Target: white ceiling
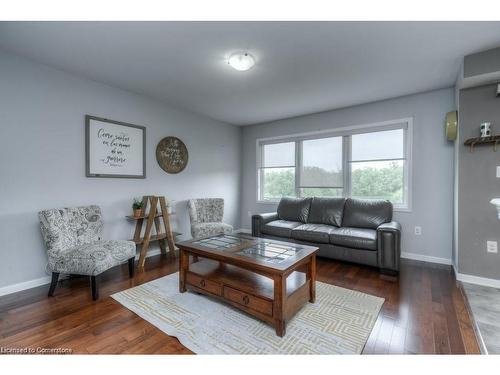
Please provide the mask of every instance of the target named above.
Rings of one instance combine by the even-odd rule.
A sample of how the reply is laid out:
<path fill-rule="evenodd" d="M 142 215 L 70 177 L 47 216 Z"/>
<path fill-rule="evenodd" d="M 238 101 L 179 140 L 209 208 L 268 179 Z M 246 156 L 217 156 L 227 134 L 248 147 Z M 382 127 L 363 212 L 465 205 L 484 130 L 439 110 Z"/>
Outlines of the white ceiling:
<path fill-rule="evenodd" d="M 463 56 L 500 45 L 500 22 L 0 22 L 0 47 L 31 59 L 98 81 L 134 92 L 147 95 L 191 111 L 233 124 L 246 125 L 332 109 L 454 85 Z M 243 49 L 250 51 L 257 60 L 256 66 L 247 72 L 238 72 L 227 65 L 224 60 L 230 53 Z"/>

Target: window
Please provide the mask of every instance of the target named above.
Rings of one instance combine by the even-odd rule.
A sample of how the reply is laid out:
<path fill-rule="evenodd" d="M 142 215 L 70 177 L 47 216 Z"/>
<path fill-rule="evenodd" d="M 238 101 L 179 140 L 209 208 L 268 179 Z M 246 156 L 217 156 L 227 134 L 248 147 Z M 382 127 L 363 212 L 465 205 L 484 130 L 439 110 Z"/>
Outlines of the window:
<path fill-rule="evenodd" d="M 411 130 L 411 119 L 407 119 L 375 125 L 333 131 L 292 137 L 281 140 L 258 140 L 259 153 L 258 168 L 259 178 L 258 201 L 277 201 L 282 197 L 291 196 L 308 197 L 312 196 L 329 197 L 352 197 L 372 199 L 389 199 L 397 209 L 409 209 L 409 164 L 409 160 L 411 144 L 408 135 Z"/>
<path fill-rule="evenodd" d="M 342 163 L 343 147 L 343 142 L 342 137 L 331 137 L 329 138 L 324 138 L 300 141 L 300 147 L 299 180 L 300 196 L 320 196 L 324 197 L 339 196 L 343 196 L 343 167 Z"/>
<path fill-rule="evenodd" d="M 393 130 L 351 135 L 351 158 L 350 162 L 351 178 L 351 196 L 355 197 L 373 199 L 387 199 L 396 205 L 402 205 L 404 202 L 404 134 L 403 129 Z"/>
<path fill-rule="evenodd" d="M 263 200 L 278 200 L 282 197 L 292 196 L 296 196 L 295 191 L 295 142 L 286 142 L 288 143 L 267 144 L 262 147 L 262 165 L 260 173 L 260 177 L 262 189 L 261 191 Z"/>

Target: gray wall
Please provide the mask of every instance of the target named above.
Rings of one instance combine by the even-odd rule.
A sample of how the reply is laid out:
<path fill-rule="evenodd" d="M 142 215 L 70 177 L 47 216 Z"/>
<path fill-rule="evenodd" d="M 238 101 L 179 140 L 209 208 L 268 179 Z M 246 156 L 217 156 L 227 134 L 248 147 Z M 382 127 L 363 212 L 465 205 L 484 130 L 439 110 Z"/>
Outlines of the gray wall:
<path fill-rule="evenodd" d="M 69 75 L 65 73 L 0 51 L 0 254 L 0 287 L 44 277 L 46 257 L 37 222 L 37 211 L 47 208 L 78 205 L 97 204 L 102 207 L 105 226 L 104 237 L 110 239 L 126 239 L 132 237 L 133 227 L 123 216 L 130 213 L 132 197 L 147 194 L 163 195 L 177 202 L 174 226 L 183 233 L 190 232 L 185 200 L 189 198 L 217 196 L 225 198 L 226 204 L 225 221 L 239 227 L 240 146 L 241 136 L 240 128 L 181 111 L 155 101 L 101 84 Z M 84 114 L 89 114 L 146 126 L 147 130 L 147 179 L 99 179 L 85 178 L 84 149 Z M 154 152 L 158 140 L 167 135 L 177 136 L 185 142 L 190 154 L 188 167 L 179 175 L 169 175 L 162 171 L 155 160 Z"/>
<path fill-rule="evenodd" d="M 469 148 L 462 145 L 465 139 L 479 136 L 480 122 L 491 121 L 494 134 L 500 134 L 500 98 L 495 97 L 496 84 L 460 90 L 460 109 L 459 118 L 460 136 L 458 144 L 459 149 L 458 202 L 458 271 L 461 273 L 490 278 L 500 279 L 500 254 L 486 253 L 486 240 L 500 241 L 500 222 L 497 218 L 496 209 L 488 202 L 493 198 L 500 197 L 500 180 L 496 178 L 496 166 L 500 165 L 499 152 L 495 153 L 492 146 L 475 147 L 474 153 L 470 153 Z"/>
<path fill-rule="evenodd" d="M 485 51 L 465 56 L 464 59 L 464 70 L 463 72 L 464 78 L 496 72 L 500 71 L 500 48 L 496 48 Z"/>
<path fill-rule="evenodd" d="M 261 138 L 329 129 L 354 125 L 366 124 L 409 117 L 414 117 L 413 131 L 413 212 L 396 212 L 394 216 L 403 226 L 402 247 L 403 252 L 411 253 L 450 260 L 452 251 L 453 180 L 453 143 L 447 142 L 444 133 L 444 119 L 445 113 L 454 109 L 454 91 L 450 88 L 353 107 L 246 127 L 243 129 L 242 184 L 242 211 L 241 223 L 244 228 L 251 228 L 251 220 L 247 212 L 255 213 L 270 212 L 276 209 L 276 204 L 256 203 L 257 176 L 256 165 L 256 139 Z M 422 226 L 422 236 L 415 236 L 413 228 L 417 225 Z"/>
<path fill-rule="evenodd" d="M 458 158 L 460 147 L 460 129 L 457 125 L 457 138 L 454 142 L 454 152 L 453 171 L 454 177 L 453 182 L 454 186 L 453 191 L 453 230 L 452 253 L 452 264 L 455 270 L 458 271 L 457 257 L 458 251 L 458 163 Z M 460 92 L 459 85 L 462 79 L 463 75 L 463 64 L 462 64 L 456 84 L 454 90 L 454 95 L 455 109 L 459 114 L 459 98 Z"/>

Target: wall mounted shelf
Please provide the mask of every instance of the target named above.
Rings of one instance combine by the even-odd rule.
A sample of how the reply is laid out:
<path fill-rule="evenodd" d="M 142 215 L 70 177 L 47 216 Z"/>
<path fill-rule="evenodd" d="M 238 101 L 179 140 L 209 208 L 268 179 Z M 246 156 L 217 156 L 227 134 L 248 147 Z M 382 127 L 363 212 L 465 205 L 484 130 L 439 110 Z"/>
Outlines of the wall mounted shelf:
<path fill-rule="evenodd" d="M 497 136 L 483 137 L 470 138 L 466 140 L 465 139 L 464 145 L 469 146 L 470 146 L 470 152 L 474 152 L 474 147 L 478 145 L 485 145 L 492 144 L 493 146 L 493 150 L 496 152 L 500 143 L 500 135 L 495 135 Z"/>

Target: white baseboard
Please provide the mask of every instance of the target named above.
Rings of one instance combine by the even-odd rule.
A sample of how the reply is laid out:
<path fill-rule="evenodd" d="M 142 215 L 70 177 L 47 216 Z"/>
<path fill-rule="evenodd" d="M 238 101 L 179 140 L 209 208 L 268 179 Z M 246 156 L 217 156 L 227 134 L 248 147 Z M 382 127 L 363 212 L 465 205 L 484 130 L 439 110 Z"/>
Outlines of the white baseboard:
<path fill-rule="evenodd" d="M 252 233 L 250 229 L 240 228 L 241 229 L 237 229 L 233 232 L 240 233 L 250 234 Z"/>
<path fill-rule="evenodd" d="M 155 249 L 149 249 L 146 255 L 146 258 L 154 256 L 161 254 L 161 249 L 159 248 Z M 136 255 L 135 259 L 138 260 L 140 255 L 139 251 Z"/>
<path fill-rule="evenodd" d="M 50 283 L 51 279 L 51 276 L 45 276 L 40 278 L 19 283 L 5 286 L 0 288 L 0 296 L 2 296 L 33 288 Z"/>
<path fill-rule="evenodd" d="M 40 278 L 27 281 L 2 287 L 0 287 L 0 296 L 2 296 L 33 288 L 36 287 L 48 284 L 51 282 L 51 276 L 45 276 Z M 159 249 L 153 249 L 148 251 L 146 258 L 157 255 L 161 254 L 161 250 Z M 139 257 L 139 253 L 136 254 L 136 261 Z M 63 278 L 61 276 L 60 280 Z"/>
<path fill-rule="evenodd" d="M 452 263 L 451 259 L 418 254 L 416 253 L 402 252 L 401 254 L 401 258 L 409 259 L 413 260 L 440 264 L 447 265 L 451 265 Z"/>
<path fill-rule="evenodd" d="M 496 279 L 486 278 L 467 274 L 457 273 L 456 271 L 456 278 L 458 281 L 484 286 L 496 288 L 500 288 L 500 280 Z"/>

